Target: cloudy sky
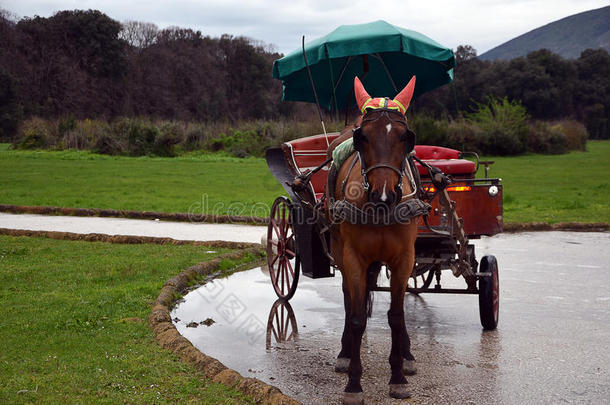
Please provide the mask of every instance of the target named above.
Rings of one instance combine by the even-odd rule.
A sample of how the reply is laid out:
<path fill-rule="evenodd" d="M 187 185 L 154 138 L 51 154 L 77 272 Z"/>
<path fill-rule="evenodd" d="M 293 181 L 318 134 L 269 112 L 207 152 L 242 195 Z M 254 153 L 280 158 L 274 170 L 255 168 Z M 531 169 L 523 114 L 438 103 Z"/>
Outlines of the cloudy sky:
<path fill-rule="evenodd" d="M 226 33 L 236 36 L 245 36 L 274 45 L 275 50 L 286 53 L 300 46 L 301 35 L 311 39 L 324 35 L 339 25 L 361 23 L 382 19 L 399 26 L 418 31 L 453 49 L 462 44 L 472 45 L 480 54 L 514 37 L 548 23 L 576 13 L 610 5 L 610 0 L 368 0 L 160 0 L 0 0 L 0 7 L 14 13 L 17 17 L 32 16 L 50 16 L 56 11 L 70 9 L 97 9 L 120 21 L 132 20 L 155 23 L 161 28 L 176 26 L 200 30 L 205 35 L 217 36 Z"/>

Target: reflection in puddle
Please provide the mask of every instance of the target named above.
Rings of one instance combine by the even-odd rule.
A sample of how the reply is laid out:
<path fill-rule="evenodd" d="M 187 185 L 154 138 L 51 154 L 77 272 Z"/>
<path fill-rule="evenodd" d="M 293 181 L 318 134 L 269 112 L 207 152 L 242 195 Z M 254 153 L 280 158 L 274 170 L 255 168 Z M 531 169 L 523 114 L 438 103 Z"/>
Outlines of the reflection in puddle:
<path fill-rule="evenodd" d="M 269 350 L 272 346 L 272 336 L 275 343 L 281 344 L 290 341 L 296 342 L 298 339 L 298 326 L 294 312 L 289 302 L 278 299 L 274 303 L 269 314 L 266 332 L 266 349 Z"/>
<path fill-rule="evenodd" d="M 299 291 L 289 303 L 277 300 L 269 279 L 267 269 L 256 268 L 251 270 L 234 274 L 229 278 L 213 280 L 187 294 L 184 299 L 171 313 L 172 319 L 180 321 L 174 323 L 179 332 L 193 343 L 196 347 L 246 376 L 253 376 L 264 380 L 264 376 L 258 374 L 252 375 L 253 370 L 258 373 L 272 368 L 264 365 L 274 362 L 273 351 L 302 350 L 298 345 L 300 332 L 324 334 L 326 330 L 332 330 L 336 315 L 342 316 L 342 301 L 340 284 L 340 278 L 314 281 L 303 277 L 299 284 Z M 320 294 L 326 288 L 332 289 L 336 296 L 330 295 L 330 300 Z M 215 321 L 210 326 L 198 325 L 208 319 Z M 193 323 L 198 324 L 196 328 L 186 326 Z M 294 313 L 299 313 L 298 323 Z"/>

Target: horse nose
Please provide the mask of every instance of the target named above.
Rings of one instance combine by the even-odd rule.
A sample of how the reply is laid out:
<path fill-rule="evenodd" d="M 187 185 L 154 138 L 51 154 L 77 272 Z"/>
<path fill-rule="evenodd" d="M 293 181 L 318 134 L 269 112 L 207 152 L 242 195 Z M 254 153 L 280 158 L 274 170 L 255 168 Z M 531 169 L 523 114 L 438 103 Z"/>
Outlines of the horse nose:
<path fill-rule="evenodd" d="M 384 204 L 390 206 L 395 202 L 397 197 L 395 191 L 389 191 L 385 190 L 381 191 L 377 190 L 373 190 L 371 193 L 371 202 L 378 204 Z"/>

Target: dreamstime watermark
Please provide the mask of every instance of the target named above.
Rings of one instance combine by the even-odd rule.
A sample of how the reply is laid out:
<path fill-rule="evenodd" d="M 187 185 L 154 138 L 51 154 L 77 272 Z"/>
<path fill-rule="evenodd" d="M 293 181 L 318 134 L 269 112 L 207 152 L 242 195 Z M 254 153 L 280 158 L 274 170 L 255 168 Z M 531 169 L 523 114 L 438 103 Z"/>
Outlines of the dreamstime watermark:
<path fill-rule="evenodd" d="M 249 204 L 242 202 L 232 202 L 228 204 L 221 202 L 216 202 L 210 205 L 210 200 L 208 194 L 203 193 L 200 201 L 193 202 L 188 208 L 187 214 L 190 222 L 211 222 L 238 223 L 246 221 L 251 222 L 260 222 L 261 218 L 268 217 L 269 213 L 271 207 L 267 204 L 260 202 Z"/>
<path fill-rule="evenodd" d="M 233 327 L 235 332 L 245 335 L 250 345 L 255 345 L 265 337 L 267 328 L 265 323 L 262 322 L 254 313 L 250 312 L 244 302 L 234 293 L 227 290 L 227 279 L 215 279 L 205 284 L 196 290 L 203 299 L 214 308 L 218 319 Z"/>
<path fill-rule="evenodd" d="M 379 226 L 384 226 L 396 224 L 408 224 L 415 218 L 427 213 L 429 206 L 417 199 L 406 200 L 394 205 L 372 202 L 365 199 L 366 193 L 361 182 L 353 181 L 344 186 L 345 199 L 335 200 L 326 212 L 326 205 L 319 208 L 311 208 L 311 204 L 302 204 L 297 201 L 292 201 L 290 213 L 292 225 L 307 225 L 312 226 L 320 223 L 320 215 L 328 225 L 334 225 L 346 222 L 352 224 L 361 224 Z M 265 218 L 269 217 L 270 212 L 274 216 L 271 205 L 259 202 L 250 204 L 241 202 L 234 202 L 227 204 L 220 202 L 211 203 L 208 195 L 203 193 L 200 201 L 192 203 L 188 209 L 188 219 L 193 222 L 241 223 L 245 222 L 260 223 Z M 286 212 L 280 215 L 288 215 Z"/>

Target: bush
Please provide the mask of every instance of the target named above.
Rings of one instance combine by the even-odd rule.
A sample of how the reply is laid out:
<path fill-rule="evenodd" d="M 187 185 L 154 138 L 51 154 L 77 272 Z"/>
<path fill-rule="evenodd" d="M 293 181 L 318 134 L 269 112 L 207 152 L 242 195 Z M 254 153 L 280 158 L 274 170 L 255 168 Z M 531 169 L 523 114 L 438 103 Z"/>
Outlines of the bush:
<path fill-rule="evenodd" d="M 459 119 L 450 121 L 447 130 L 447 147 L 449 147 L 463 151 L 475 152 L 480 153 L 481 149 L 479 145 L 480 140 L 483 139 L 483 134 L 481 128 L 477 125 L 461 117 Z"/>
<path fill-rule="evenodd" d="M 183 144 L 184 150 L 191 151 L 203 148 L 205 143 L 205 139 L 206 133 L 202 124 L 189 124 L 185 132 Z"/>
<path fill-rule="evenodd" d="M 149 122 L 139 119 L 127 118 L 123 118 L 114 122 L 111 127 L 112 138 L 126 141 L 126 150 L 129 155 L 134 156 L 150 155 L 154 153 L 155 147 L 155 142 L 160 133 L 159 129 Z"/>
<path fill-rule="evenodd" d="M 561 126 L 552 126 L 545 122 L 538 121 L 529 127 L 527 146 L 529 151 L 537 153 L 552 154 L 559 154 L 567 152 L 568 148 L 568 143 L 567 138 Z"/>
<path fill-rule="evenodd" d="M 448 122 L 444 120 L 440 121 L 429 115 L 421 114 L 414 114 L 409 117 L 408 122 L 409 127 L 416 135 L 416 144 L 422 144 L 444 146 L 449 146 L 447 134 L 448 126 Z"/>
<path fill-rule="evenodd" d="M 54 136 L 55 127 L 52 122 L 36 117 L 34 117 L 23 122 L 18 131 L 18 139 L 15 145 L 18 149 L 41 149 L 52 145 L 52 140 Z"/>
<path fill-rule="evenodd" d="M 588 131 L 584 125 L 576 121 L 570 120 L 562 121 L 556 124 L 561 127 L 567 139 L 567 144 L 568 150 L 577 150 L 586 151 L 586 143 L 589 137 Z"/>
<path fill-rule="evenodd" d="M 483 153 L 502 155 L 513 155 L 523 153 L 526 151 L 528 133 L 528 116 L 526 110 L 519 102 L 515 101 L 509 102 L 507 98 L 500 100 L 489 96 L 487 104 L 477 104 L 475 112 L 467 114 L 466 118 L 469 122 L 478 126 L 481 130 L 478 145 Z"/>
<path fill-rule="evenodd" d="M 154 154 L 159 156 L 172 157 L 176 155 L 175 150 L 175 145 L 181 143 L 184 137 L 183 135 L 184 129 L 178 124 L 174 122 L 167 122 L 162 124 L 161 124 L 158 135 L 154 141 L 153 150 Z"/>

